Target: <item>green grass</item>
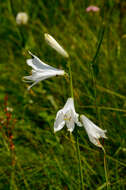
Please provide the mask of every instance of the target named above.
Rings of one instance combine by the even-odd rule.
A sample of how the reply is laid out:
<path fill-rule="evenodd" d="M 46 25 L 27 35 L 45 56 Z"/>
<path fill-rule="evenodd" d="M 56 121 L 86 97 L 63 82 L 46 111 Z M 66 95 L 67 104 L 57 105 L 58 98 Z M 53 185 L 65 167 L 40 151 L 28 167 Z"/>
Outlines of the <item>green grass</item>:
<path fill-rule="evenodd" d="M 0 108 L 0 190 L 11 190 L 75 190 L 79 189 L 80 185 L 78 161 L 75 142 L 65 127 L 54 135 L 53 128 L 54 121 L 57 111 L 63 107 L 70 94 L 69 79 L 62 77 L 54 77 L 39 83 L 32 88 L 29 92 L 27 90 L 28 84 L 22 82 L 22 78 L 30 73 L 30 69 L 26 63 L 26 59 L 30 57 L 27 50 L 29 50 L 45 62 L 57 68 L 63 69 L 67 72 L 69 72 L 67 61 L 47 45 L 44 39 L 44 33 L 46 32 L 52 35 L 65 49 L 69 53 L 73 80 L 73 87 L 76 111 L 87 116 L 103 129 L 107 129 L 107 133 L 108 139 L 103 142 L 106 152 L 107 170 L 109 185 L 108 189 L 117 190 L 124 190 L 126 187 L 126 58 L 125 54 L 126 46 L 126 2 L 117 0 L 104 1 L 92 0 L 65 0 L 56 0 L 22 1 L 6 0 L 0 3 Z M 106 184 L 104 165 L 104 155 L 102 150 L 90 143 L 84 128 L 79 128 L 79 143 L 83 177 L 85 190 L 98 190 L 107 189 Z M 15 19 L 18 12 L 26 11 L 30 17 L 27 25 L 17 25 Z M 88 13 L 85 11 L 86 7 L 93 4 L 100 7 L 100 12 L 96 13 Z M 11 116 L 6 114 L 5 106 L 14 108 Z M 103 32 L 104 29 L 104 35 L 99 50 L 98 48 Z M 15 152 L 10 146 L 11 143 L 15 145 Z M 8 100 L 4 101 L 7 94 Z M 12 133 L 13 139 L 10 138 Z"/>

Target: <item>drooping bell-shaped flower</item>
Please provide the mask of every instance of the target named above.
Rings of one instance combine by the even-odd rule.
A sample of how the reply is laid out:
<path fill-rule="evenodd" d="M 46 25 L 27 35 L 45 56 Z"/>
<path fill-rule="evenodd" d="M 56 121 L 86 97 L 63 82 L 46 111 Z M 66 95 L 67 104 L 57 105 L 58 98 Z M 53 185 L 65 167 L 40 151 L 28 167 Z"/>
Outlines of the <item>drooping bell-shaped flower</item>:
<path fill-rule="evenodd" d="M 54 132 L 56 132 L 62 129 L 64 126 L 66 124 L 68 131 L 72 132 L 73 131 L 75 127 L 75 122 L 78 126 L 82 126 L 82 125 L 78 120 L 79 115 L 75 112 L 74 102 L 73 98 L 68 98 L 68 99 L 64 107 L 62 108 L 64 109 L 59 110 L 57 113 L 56 118 L 54 124 Z"/>
<path fill-rule="evenodd" d="M 80 118 L 83 124 L 86 131 L 91 142 L 95 145 L 99 147 L 103 147 L 102 146 L 100 143 L 99 138 L 107 138 L 105 134 L 107 131 L 105 130 L 103 130 L 96 125 L 90 120 L 85 116 L 83 115 L 81 115 Z"/>
<path fill-rule="evenodd" d="M 46 33 L 44 35 L 45 39 L 49 46 L 50 46 L 58 52 L 58 53 L 67 58 L 69 57 L 68 53 L 64 50 L 62 46 L 60 45 L 59 44 L 52 36 Z"/>
<path fill-rule="evenodd" d="M 28 87 L 28 90 L 36 84 L 41 81 L 51 77 L 59 75 L 63 75 L 65 74 L 64 70 L 60 70 L 48 65 L 49 64 L 46 64 L 40 60 L 37 56 L 33 55 L 30 51 L 29 53 L 31 54 L 32 58 L 33 59 L 28 59 L 27 62 L 28 65 L 32 67 L 32 75 L 28 76 L 26 76 L 23 78 L 27 81 L 25 82 L 33 82 L 33 84 L 32 85 Z"/>

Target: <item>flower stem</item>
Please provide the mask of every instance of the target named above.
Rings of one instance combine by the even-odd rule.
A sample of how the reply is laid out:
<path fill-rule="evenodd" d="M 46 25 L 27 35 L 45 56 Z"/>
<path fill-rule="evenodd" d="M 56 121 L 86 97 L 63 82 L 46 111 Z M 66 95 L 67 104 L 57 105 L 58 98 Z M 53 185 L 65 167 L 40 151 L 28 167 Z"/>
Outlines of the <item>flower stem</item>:
<path fill-rule="evenodd" d="M 93 82 L 94 88 L 95 104 L 96 111 L 97 117 L 101 118 L 100 117 L 100 115 L 98 109 L 97 98 L 97 94 L 96 79 L 94 69 L 95 66 L 96 68 L 96 60 L 99 53 L 100 49 L 104 36 L 105 28 L 104 23 L 103 26 L 101 30 L 100 40 L 99 41 L 96 51 L 95 56 L 94 56 L 92 61 L 91 64 L 91 70 Z M 104 166 L 105 176 L 107 188 L 107 190 L 109 190 L 109 184 L 108 180 L 107 165 L 106 156 L 106 152 L 103 146 L 101 146 L 104 153 Z"/>
<path fill-rule="evenodd" d="M 103 146 L 102 145 L 102 149 L 104 153 L 104 166 L 105 176 L 106 182 L 107 190 L 109 190 L 109 183 L 108 179 L 107 166 L 106 156 L 106 152 Z"/>
<path fill-rule="evenodd" d="M 95 104 L 96 111 L 97 117 L 99 115 L 98 112 L 97 97 L 97 92 L 96 81 L 95 72 L 95 68 L 99 69 L 98 68 L 98 65 L 96 64 L 96 60 L 98 56 L 102 42 L 104 37 L 105 28 L 104 24 L 102 28 L 103 29 L 101 29 L 99 42 L 97 47 L 96 52 L 90 64 L 92 77 L 94 90 Z"/>
<path fill-rule="evenodd" d="M 80 176 L 81 186 L 81 190 L 84 190 L 83 175 L 81 162 L 80 153 L 79 142 L 78 133 L 77 135 L 76 143 L 77 147 L 77 154 L 79 162 L 79 170 Z"/>
<path fill-rule="evenodd" d="M 71 68 L 71 64 L 69 60 L 68 62 L 69 71 L 70 79 L 70 87 L 71 93 L 71 97 L 74 98 L 73 87 L 72 73 Z"/>
<path fill-rule="evenodd" d="M 80 182 L 81 186 L 80 190 L 84 190 L 83 177 L 82 169 L 81 160 L 80 150 L 79 146 L 79 142 L 78 131 L 76 134 L 76 146 L 77 156 L 79 164 L 79 170 Z M 68 61 L 69 72 L 70 78 L 70 86 L 71 96 L 74 100 L 73 84 L 72 77 L 71 64 L 69 59 Z"/>

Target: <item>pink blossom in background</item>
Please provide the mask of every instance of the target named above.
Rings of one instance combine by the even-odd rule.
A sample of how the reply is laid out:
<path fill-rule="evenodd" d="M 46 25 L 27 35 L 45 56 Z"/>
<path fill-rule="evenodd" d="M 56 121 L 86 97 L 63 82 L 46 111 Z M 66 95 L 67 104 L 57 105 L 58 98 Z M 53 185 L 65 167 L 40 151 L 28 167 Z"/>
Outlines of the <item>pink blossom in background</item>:
<path fill-rule="evenodd" d="M 92 6 L 90 6 L 86 8 L 86 12 L 91 12 L 89 11 L 97 12 L 101 9 L 100 8 L 96 6 L 90 5 Z"/>

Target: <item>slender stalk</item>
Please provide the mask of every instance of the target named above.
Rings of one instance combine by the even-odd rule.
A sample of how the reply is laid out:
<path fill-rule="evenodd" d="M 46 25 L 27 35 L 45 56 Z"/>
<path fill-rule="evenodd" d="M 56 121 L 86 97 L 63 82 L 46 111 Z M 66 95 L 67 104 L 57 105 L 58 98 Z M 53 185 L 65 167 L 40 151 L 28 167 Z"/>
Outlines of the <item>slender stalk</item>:
<path fill-rule="evenodd" d="M 107 190 L 109 190 L 109 183 L 108 179 L 107 166 L 106 153 L 106 152 L 103 146 L 102 145 L 102 149 L 104 153 L 104 166 L 105 176 L 106 182 Z"/>
<path fill-rule="evenodd" d="M 73 87 L 73 85 L 72 74 L 70 61 L 68 61 L 69 72 L 70 76 L 70 87 L 71 93 L 71 97 L 74 98 Z"/>
<path fill-rule="evenodd" d="M 77 135 L 76 142 L 77 148 L 77 152 L 79 163 L 79 170 L 80 176 L 81 186 L 81 190 L 84 190 L 84 186 L 83 177 L 82 167 L 81 162 L 80 150 L 79 146 L 79 142 L 78 133 Z"/>
<path fill-rule="evenodd" d="M 97 100 L 97 90 L 96 83 L 96 79 L 94 71 L 94 68 L 93 68 L 95 65 L 96 60 L 99 53 L 102 42 L 104 37 L 105 28 L 104 24 L 102 30 L 101 28 L 101 33 L 99 42 L 97 47 L 96 52 L 90 64 L 92 77 L 93 81 L 94 91 L 95 102 L 96 112 L 98 116 Z"/>
<path fill-rule="evenodd" d="M 76 135 L 76 144 L 77 156 L 79 163 L 79 172 L 80 180 L 81 188 L 79 189 L 84 190 L 83 175 L 82 171 L 81 158 L 80 154 L 79 141 L 78 132 Z M 72 76 L 71 65 L 69 59 L 68 61 L 69 72 L 70 78 L 70 83 L 71 97 L 74 99 L 73 85 Z"/>
<path fill-rule="evenodd" d="M 95 100 L 96 113 L 98 117 L 100 117 L 99 114 L 97 102 L 97 93 L 96 80 L 93 67 L 95 64 L 97 57 L 99 53 L 102 42 L 104 37 L 105 28 L 104 24 L 103 27 L 101 31 L 100 39 L 98 45 L 95 55 L 91 63 L 91 69 L 93 81 L 94 88 Z M 109 184 L 108 180 L 107 167 L 106 156 L 106 152 L 103 146 L 102 145 L 102 149 L 104 153 L 104 166 L 105 176 L 107 188 L 107 190 L 109 190 Z"/>
<path fill-rule="evenodd" d="M 11 0 L 8 0 L 8 9 L 10 14 L 12 14 L 13 10 L 12 12 Z"/>

